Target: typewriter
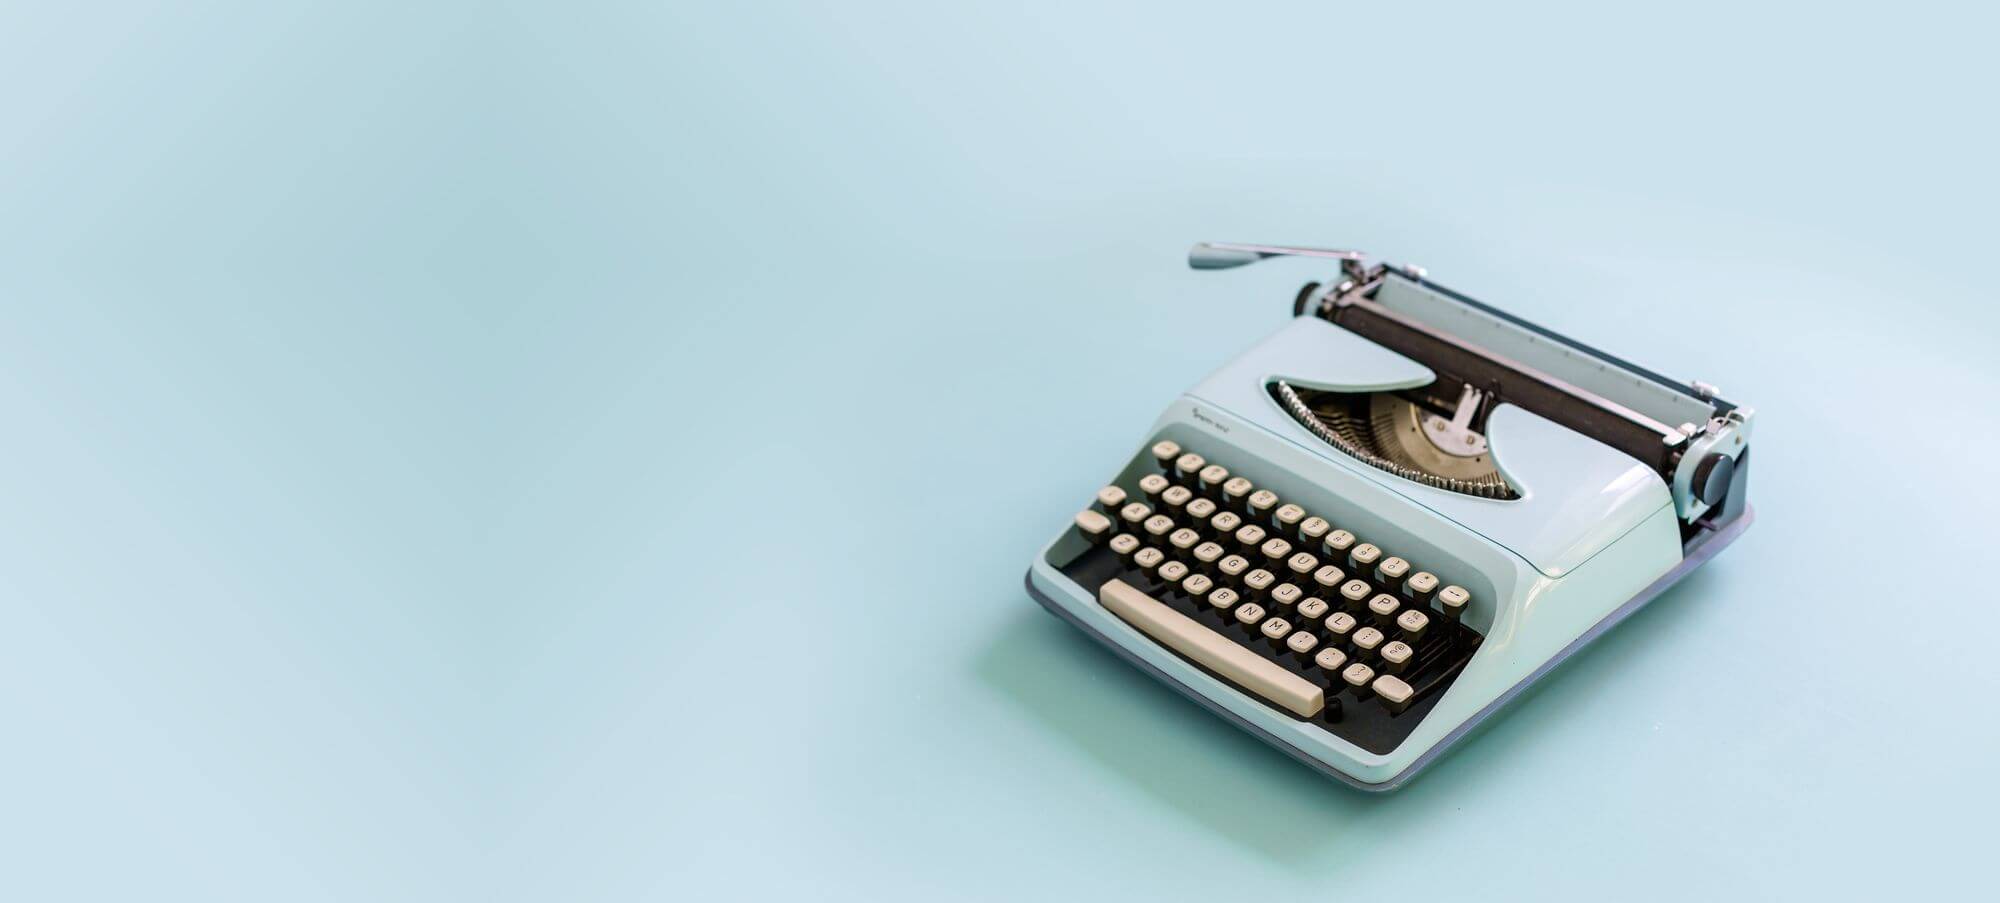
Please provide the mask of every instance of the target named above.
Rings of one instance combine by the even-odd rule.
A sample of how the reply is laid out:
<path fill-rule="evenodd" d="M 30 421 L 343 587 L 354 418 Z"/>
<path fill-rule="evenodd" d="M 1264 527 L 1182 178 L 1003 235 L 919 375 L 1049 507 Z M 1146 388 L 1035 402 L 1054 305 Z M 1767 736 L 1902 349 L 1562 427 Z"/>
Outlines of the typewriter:
<path fill-rule="evenodd" d="M 1025 582 L 1042 606 L 1207 708 L 1331 777 L 1369 791 L 1402 786 L 1535 681 L 1731 543 L 1754 519 L 1746 499 L 1752 410 L 1723 400 L 1712 385 L 1679 382 L 1574 341 L 1429 281 L 1422 269 L 1370 262 L 1360 252 L 1204 242 L 1189 253 L 1195 269 L 1222 269 L 1278 256 L 1320 258 L 1333 273 L 1303 287 L 1293 300 L 1293 320 L 1174 400 L 1100 491 L 1033 560 Z"/>

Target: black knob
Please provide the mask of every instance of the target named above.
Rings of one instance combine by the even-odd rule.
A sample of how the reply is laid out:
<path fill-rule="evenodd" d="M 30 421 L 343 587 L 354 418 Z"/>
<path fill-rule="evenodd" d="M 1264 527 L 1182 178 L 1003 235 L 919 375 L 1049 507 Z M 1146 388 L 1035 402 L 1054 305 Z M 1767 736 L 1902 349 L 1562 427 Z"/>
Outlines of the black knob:
<path fill-rule="evenodd" d="M 1719 453 L 1710 453 L 1699 462 L 1694 472 L 1691 487 L 1694 497 L 1709 505 L 1716 505 L 1725 497 L 1732 481 L 1735 465 L 1734 459 Z"/>

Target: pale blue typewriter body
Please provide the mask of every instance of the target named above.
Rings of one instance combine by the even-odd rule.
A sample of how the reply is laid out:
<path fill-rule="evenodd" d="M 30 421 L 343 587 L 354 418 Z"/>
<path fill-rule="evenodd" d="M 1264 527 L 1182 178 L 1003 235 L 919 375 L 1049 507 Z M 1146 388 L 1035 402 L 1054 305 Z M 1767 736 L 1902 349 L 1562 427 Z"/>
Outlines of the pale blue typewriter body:
<path fill-rule="evenodd" d="M 1090 534 L 1099 519 L 1087 511 L 1037 553 L 1026 579 L 1042 605 L 1221 715 L 1326 773 L 1363 789 L 1387 790 L 1404 782 L 1567 656 L 1665 589 L 1737 536 L 1753 519 L 1745 501 L 1750 411 L 1718 400 L 1707 386 L 1673 383 L 1439 288 L 1412 271 L 1362 265 L 1348 254 L 1341 280 L 1302 292 L 1296 317 L 1170 403 L 1111 482 L 1129 487 L 1158 467 L 1146 450 L 1165 440 L 1193 452 L 1469 594 L 1471 601 L 1452 617 L 1475 634 L 1433 660 L 1455 662 L 1424 697 L 1397 714 L 1368 687 L 1342 686 L 1337 673 L 1318 673 L 1310 659 L 1202 607 L 1202 598 L 1175 598 L 1174 604 L 1324 690 L 1332 711 L 1305 718 L 1227 676 L 1229 669 L 1171 646 L 1105 605 L 1093 583 L 1113 565 L 1109 553 L 1092 549 L 1120 530 L 1116 511 L 1103 511 L 1113 529 Z M 1433 366 L 1335 322 L 1343 318 L 1366 331 L 1386 322 L 1452 341 L 1451 363 L 1497 364 L 1584 399 L 1597 411 L 1623 412 L 1612 443 L 1510 403 L 1504 388 L 1487 393 L 1481 436 L 1514 498 L 1483 498 L 1398 476 L 1329 445 L 1273 395 L 1279 380 L 1296 389 L 1361 394 L 1420 390 L 1440 379 Z M 1267 612 L 1314 636 L 1321 652 L 1344 640 L 1274 601 Z M 1663 450 L 1644 461 L 1612 445 L 1653 430 Z M 1401 599 L 1443 629 L 1440 605 Z M 1197 252 L 1244 248 L 1267 256 L 1292 249 L 1208 245 Z M 1346 659 L 1388 664 L 1349 644 Z M 1170 550 L 1160 537 L 1131 528 L 1140 539 Z M 1568 420 L 1574 412 L 1541 402 L 1542 408 Z M 1346 735 L 1372 730 L 1367 747 Z M 1393 637 L 1397 621 L 1378 625 Z M 1297 549 L 1312 545 L 1294 532 Z"/>

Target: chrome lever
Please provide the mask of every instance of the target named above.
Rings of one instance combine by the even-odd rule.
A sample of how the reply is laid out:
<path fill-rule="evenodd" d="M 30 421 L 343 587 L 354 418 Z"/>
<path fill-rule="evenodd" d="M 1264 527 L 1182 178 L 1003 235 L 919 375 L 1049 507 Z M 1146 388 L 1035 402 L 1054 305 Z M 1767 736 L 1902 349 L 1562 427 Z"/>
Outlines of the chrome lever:
<path fill-rule="evenodd" d="M 1365 260 L 1365 253 L 1360 251 L 1249 244 L 1202 242 L 1195 245 L 1189 250 L 1188 263 L 1194 269 L 1226 269 L 1245 265 L 1274 257 L 1289 256 L 1331 259 L 1359 263 Z"/>

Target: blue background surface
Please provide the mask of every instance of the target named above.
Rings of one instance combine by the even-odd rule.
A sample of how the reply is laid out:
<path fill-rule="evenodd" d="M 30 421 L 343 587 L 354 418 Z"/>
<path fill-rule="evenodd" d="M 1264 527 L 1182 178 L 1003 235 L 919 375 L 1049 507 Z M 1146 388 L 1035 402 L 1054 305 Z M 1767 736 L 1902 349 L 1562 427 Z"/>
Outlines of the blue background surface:
<path fill-rule="evenodd" d="M 1216 897 L 1792 897 L 1965 891 L 1986 872 L 1997 793 L 1992 622 L 1996 338 L 1991 20 L 1966 8 L 1482 6 L 1394 15 L 1320 4 L 1252 10 L 1206 5 L 333 4 L 195 2 L 0 6 L 0 712 L 0 895 L 10 899 L 451 899 Z M 1401 794 L 1372 798 L 1332 785 L 1137 674 L 1034 607 L 1019 586 L 1028 559 L 1116 466 L 1175 392 L 1282 322 L 1305 263 L 1197 275 L 1180 258 L 1196 239 L 1357 245 L 1639 363 L 1710 382 L 1760 411 L 1752 532 Z"/>

